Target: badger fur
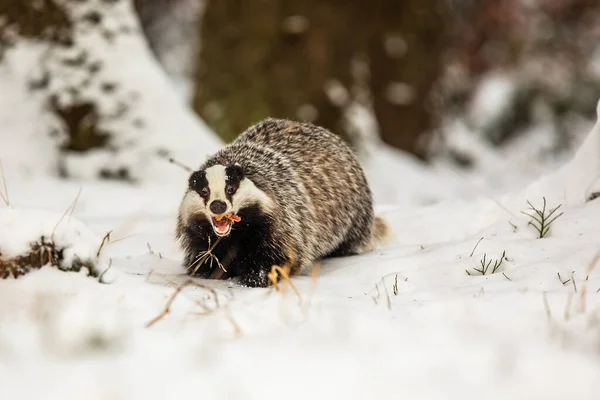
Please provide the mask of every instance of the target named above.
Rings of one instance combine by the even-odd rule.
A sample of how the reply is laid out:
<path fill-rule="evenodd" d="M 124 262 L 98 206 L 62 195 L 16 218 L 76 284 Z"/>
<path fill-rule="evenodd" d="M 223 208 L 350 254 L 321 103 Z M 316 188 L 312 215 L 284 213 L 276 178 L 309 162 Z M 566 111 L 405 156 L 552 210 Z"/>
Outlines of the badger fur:
<path fill-rule="evenodd" d="M 227 271 L 221 278 L 239 276 L 241 284 L 252 287 L 264 287 L 269 284 L 268 275 L 273 265 L 288 267 L 291 274 L 310 272 L 314 261 L 325 258 L 355 255 L 372 249 L 373 240 L 385 235 L 385 223 L 374 216 L 372 194 L 363 171 L 355 155 L 342 139 L 325 129 L 311 124 L 279 119 L 267 119 L 247 129 L 236 140 L 213 155 L 189 177 L 189 184 L 180 206 L 177 223 L 176 236 L 185 254 L 184 265 L 189 273 L 196 269 L 195 276 L 214 277 L 215 269 L 221 268 L 215 262 L 189 268 L 203 251 L 220 237 L 220 241 L 211 251 Z M 242 219 L 238 222 L 217 222 L 215 216 L 234 213 Z"/>

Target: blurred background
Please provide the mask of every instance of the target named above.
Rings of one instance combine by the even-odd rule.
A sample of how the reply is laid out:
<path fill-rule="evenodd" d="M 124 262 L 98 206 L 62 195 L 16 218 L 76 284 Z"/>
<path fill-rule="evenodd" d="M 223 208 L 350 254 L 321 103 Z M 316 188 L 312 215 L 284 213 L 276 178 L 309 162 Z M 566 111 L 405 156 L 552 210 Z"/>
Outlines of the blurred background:
<path fill-rule="evenodd" d="M 458 164 L 468 168 L 474 161 L 474 156 L 458 148 L 445 148 L 434 139 L 444 140 L 444 124 L 460 123 L 483 140 L 495 146 L 504 146 L 537 126 L 545 126 L 550 153 L 570 149 L 578 124 L 595 118 L 596 101 L 600 95 L 600 2 L 593 0 L 380 0 L 375 2 L 322 0 L 311 1 L 269 0 L 250 1 L 136 0 L 136 7 L 152 49 L 169 73 L 191 82 L 189 98 L 195 111 L 225 140 L 230 140 L 249 125 L 267 116 L 308 120 L 327 127 L 359 146 L 360 137 L 346 121 L 348 108 L 357 103 L 374 113 L 379 134 L 385 143 L 428 160 L 435 151 L 446 151 Z"/>
<path fill-rule="evenodd" d="M 270 116 L 309 121 L 325 126 L 344 138 L 365 158 L 393 149 L 421 168 L 441 168 L 501 189 L 556 167 L 572 154 L 595 121 L 596 104 L 600 94 L 600 3 L 596 0 L 383 0 L 373 1 L 301 0 L 0 0 L 0 56 L 14 50 L 20 38 L 44 44 L 46 53 L 61 47 L 59 67 L 37 68 L 45 63 L 34 62 L 26 83 L 32 92 L 47 90 L 43 109 L 58 121 L 49 131 L 36 133 L 61 138 L 51 142 L 59 148 L 58 170 L 62 177 L 75 176 L 79 165 L 60 161 L 60 157 L 76 154 L 78 160 L 108 147 L 110 161 L 92 174 L 108 179 L 136 182 L 135 168 L 124 161 L 132 156 L 115 157 L 126 148 L 134 148 L 144 137 L 122 141 L 114 138 L 130 135 L 121 127 L 105 127 L 125 115 L 131 120 L 127 130 L 143 131 L 150 122 L 130 115 L 132 96 L 121 99 L 110 113 L 101 112 L 102 97 L 110 97 L 131 79 L 115 74 L 112 80 L 105 79 L 94 96 L 82 96 L 82 89 L 107 62 L 82 37 L 96 30 L 104 42 L 113 43 L 121 36 L 138 32 L 179 97 L 223 143 L 229 142 L 250 125 Z M 70 68 L 84 65 L 89 76 L 55 90 L 51 81 L 74 76 Z M 134 71 L 135 54 L 126 51 L 112 62 L 120 69 Z M 144 98 L 144 88 L 157 79 L 140 79 L 134 92 Z M 165 155 L 178 153 L 168 148 L 175 136 L 156 152 Z M 122 23 L 125 14 L 131 14 L 131 24 Z M 389 170 L 387 163 L 377 169 Z"/>

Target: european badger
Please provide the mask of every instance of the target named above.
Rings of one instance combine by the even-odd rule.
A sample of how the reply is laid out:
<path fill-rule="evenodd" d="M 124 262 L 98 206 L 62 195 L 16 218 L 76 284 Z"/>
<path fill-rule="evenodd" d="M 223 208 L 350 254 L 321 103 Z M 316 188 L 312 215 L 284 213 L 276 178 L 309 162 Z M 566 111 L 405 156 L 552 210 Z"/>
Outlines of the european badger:
<path fill-rule="evenodd" d="M 188 273 L 207 278 L 219 275 L 218 264 L 207 259 L 201 266 L 197 257 L 220 237 L 220 241 L 211 252 L 227 270 L 220 278 L 239 276 L 241 284 L 252 287 L 265 287 L 269 285 L 268 275 L 273 265 L 289 268 L 290 274 L 310 272 L 314 261 L 325 258 L 355 255 L 372 249 L 373 240 L 385 235 L 385 223 L 373 215 L 372 195 L 361 166 L 351 149 L 337 136 L 325 129 L 311 124 L 279 119 L 267 119 L 247 129 L 234 141 L 209 158 L 189 179 L 189 186 L 179 208 L 176 236 L 185 254 L 184 264 Z"/>

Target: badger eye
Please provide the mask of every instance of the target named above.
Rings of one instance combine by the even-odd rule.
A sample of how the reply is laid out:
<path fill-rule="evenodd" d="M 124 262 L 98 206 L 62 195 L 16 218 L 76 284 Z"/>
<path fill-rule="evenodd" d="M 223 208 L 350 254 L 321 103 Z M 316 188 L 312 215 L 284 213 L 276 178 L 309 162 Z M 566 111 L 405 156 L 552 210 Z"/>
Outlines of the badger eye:
<path fill-rule="evenodd" d="M 207 197 L 209 194 L 208 189 L 206 187 L 202 189 L 201 188 L 200 195 L 203 197 Z"/>
<path fill-rule="evenodd" d="M 236 192 L 236 188 L 233 186 L 228 186 L 227 185 L 226 192 L 228 195 L 232 195 Z"/>

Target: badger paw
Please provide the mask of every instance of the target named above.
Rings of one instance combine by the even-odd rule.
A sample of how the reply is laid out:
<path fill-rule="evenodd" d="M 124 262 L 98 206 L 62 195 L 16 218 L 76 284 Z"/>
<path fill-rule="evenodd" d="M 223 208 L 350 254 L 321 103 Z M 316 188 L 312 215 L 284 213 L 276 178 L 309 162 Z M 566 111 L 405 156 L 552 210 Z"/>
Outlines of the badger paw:
<path fill-rule="evenodd" d="M 264 288 L 269 285 L 268 275 L 268 271 L 264 269 L 246 269 L 241 273 L 239 281 L 241 285 L 253 288 L 260 287 Z"/>

